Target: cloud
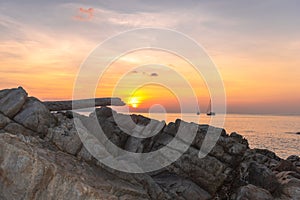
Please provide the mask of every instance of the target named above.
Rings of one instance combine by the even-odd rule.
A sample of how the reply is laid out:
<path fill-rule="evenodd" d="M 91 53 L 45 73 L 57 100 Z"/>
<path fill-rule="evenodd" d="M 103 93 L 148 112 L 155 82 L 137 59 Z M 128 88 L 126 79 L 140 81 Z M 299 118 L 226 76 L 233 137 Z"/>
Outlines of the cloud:
<path fill-rule="evenodd" d="M 154 72 L 152 73 L 143 72 L 135 70 L 134 70 L 129 73 L 134 74 L 141 74 L 145 76 L 155 77 L 159 76 L 159 74 Z"/>
<path fill-rule="evenodd" d="M 94 9 L 92 8 L 85 9 L 81 7 L 79 9 L 79 15 L 77 15 L 74 17 L 76 20 L 83 21 L 87 21 L 91 20 L 94 16 Z"/>
<path fill-rule="evenodd" d="M 151 73 L 150 76 L 153 77 L 157 77 L 159 75 L 156 73 Z"/>

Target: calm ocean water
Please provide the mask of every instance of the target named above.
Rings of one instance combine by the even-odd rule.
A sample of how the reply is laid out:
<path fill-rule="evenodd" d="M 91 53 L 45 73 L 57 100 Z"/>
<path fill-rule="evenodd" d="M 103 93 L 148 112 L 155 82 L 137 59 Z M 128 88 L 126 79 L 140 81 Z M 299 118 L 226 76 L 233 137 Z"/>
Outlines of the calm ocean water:
<path fill-rule="evenodd" d="M 188 122 L 193 122 L 201 124 L 211 124 L 211 119 L 220 119 L 224 117 L 225 120 L 223 128 L 228 132 L 226 133 L 236 132 L 244 136 L 249 142 L 251 148 L 265 148 L 275 152 L 279 157 L 286 158 L 291 155 L 296 155 L 300 156 L 300 135 L 295 133 L 300 132 L 300 116 L 285 116 L 263 115 L 245 115 L 237 114 L 217 115 L 212 118 L 204 114 L 199 115 L 193 114 L 167 113 L 169 114 L 155 113 L 134 113 L 136 114 L 140 114 L 144 116 L 159 120 L 164 120 L 167 122 L 174 122 L 178 117 Z"/>
<path fill-rule="evenodd" d="M 251 115 L 229 114 L 225 115 L 221 117 L 217 115 L 215 116 L 220 118 L 224 117 L 224 127 L 227 133 L 236 132 L 244 136 L 249 142 L 251 148 L 265 148 L 275 152 L 279 157 L 286 158 L 291 155 L 296 155 L 300 156 L 300 135 L 295 134 L 300 131 L 300 116 L 285 116 L 263 115 Z M 141 113 L 142 115 L 150 117 L 155 119 L 164 120 L 170 122 L 182 117 L 185 121 L 189 122 L 193 122 L 201 124 L 209 124 L 211 119 L 212 118 L 202 113 L 199 117 L 195 114 L 184 114 L 170 113 L 166 115 L 158 113 L 151 113 L 151 116 L 147 113 Z"/>

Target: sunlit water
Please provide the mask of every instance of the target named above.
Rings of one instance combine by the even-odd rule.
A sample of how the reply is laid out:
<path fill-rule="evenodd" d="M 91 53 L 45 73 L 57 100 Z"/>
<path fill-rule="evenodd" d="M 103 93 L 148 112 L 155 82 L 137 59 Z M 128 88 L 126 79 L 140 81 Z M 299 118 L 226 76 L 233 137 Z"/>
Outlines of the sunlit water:
<path fill-rule="evenodd" d="M 296 155 L 300 156 L 300 135 L 295 133 L 300 132 L 300 116 L 285 116 L 263 115 L 241 115 L 237 114 L 217 115 L 213 117 L 206 116 L 205 114 L 198 115 L 194 114 L 190 114 L 170 113 L 166 114 L 156 113 L 135 113 L 148 117 L 159 120 L 164 120 L 167 122 L 174 122 L 178 118 L 184 119 L 184 121 L 197 123 L 202 124 L 211 124 L 211 119 L 222 119 L 224 116 L 224 127 L 227 133 L 236 132 L 244 136 L 249 142 L 251 148 L 265 148 L 275 152 L 279 157 L 286 158 L 291 155 Z"/>

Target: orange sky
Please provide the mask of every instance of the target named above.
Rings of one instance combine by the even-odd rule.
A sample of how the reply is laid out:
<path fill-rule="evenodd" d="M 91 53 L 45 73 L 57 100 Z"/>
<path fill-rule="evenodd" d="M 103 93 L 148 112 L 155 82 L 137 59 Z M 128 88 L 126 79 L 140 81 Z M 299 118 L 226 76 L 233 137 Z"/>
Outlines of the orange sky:
<path fill-rule="evenodd" d="M 44 13 L 49 19 L 40 19 L 37 13 L 30 15 L 19 8 L 19 14 L 3 11 L 0 16 L 0 73 L 1 80 L 0 89 L 22 86 L 32 95 L 44 100 L 71 99 L 76 76 L 82 62 L 98 44 L 113 35 L 132 28 L 147 26 L 155 26 L 174 29 L 182 32 L 190 36 L 203 46 L 218 68 L 223 80 L 226 89 L 228 112 L 245 113 L 300 114 L 300 37 L 300 31 L 290 19 L 296 19 L 295 24 L 300 17 L 292 16 L 293 10 L 282 14 L 281 18 L 277 16 L 264 16 L 263 20 L 254 17 L 249 13 L 216 13 L 218 9 L 225 8 L 225 5 L 200 5 L 191 10 L 190 14 L 179 16 L 171 10 L 163 12 L 157 11 L 134 12 L 129 10 L 127 14 L 122 11 L 101 5 L 76 3 L 62 4 L 57 2 L 50 5 Z M 138 108 L 131 108 L 137 111 L 145 111 L 154 104 L 160 104 L 170 111 L 178 111 L 178 98 L 168 89 L 158 85 L 152 84 L 141 86 L 139 81 L 156 82 L 168 79 L 170 84 L 180 90 L 180 95 L 185 96 L 182 101 L 188 104 L 190 96 L 185 93 L 185 88 L 178 81 L 178 77 L 169 71 L 176 71 L 187 79 L 196 94 L 201 110 L 205 112 L 209 99 L 209 94 L 203 78 L 193 71 L 192 67 L 181 59 L 169 53 L 149 50 L 132 53 L 122 57 L 112 65 L 108 71 L 101 77 L 97 91 L 97 97 L 118 96 L 130 104 L 130 96 L 139 97 Z M 256 15 L 265 15 L 259 11 L 266 5 L 257 5 L 254 9 Z M 207 6 L 206 15 L 199 14 L 203 7 Z M 184 12 L 180 7 L 172 8 Z M 9 8 L 13 3 L 4 5 Z M 275 19 L 278 23 L 270 23 Z M 274 3 L 273 10 L 277 9 Z M 151 76 L 152 72 L 158 75 Z M 152 65 L 154 62 L 160 66 Z M 149 66 L 138 67 L 145 64 Z"/>

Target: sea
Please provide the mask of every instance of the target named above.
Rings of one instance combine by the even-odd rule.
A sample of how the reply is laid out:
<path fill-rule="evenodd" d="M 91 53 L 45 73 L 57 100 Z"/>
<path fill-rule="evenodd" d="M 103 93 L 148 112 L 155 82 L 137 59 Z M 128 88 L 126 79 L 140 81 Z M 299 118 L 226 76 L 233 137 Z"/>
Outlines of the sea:
<path fill-rule="evenodd" d="M 175 122 L 176 119 L 182 119 L 187 122 L 193 122 L 199 124 L 208 124 L 224 128 L 228 134 L 235 132 L 241 134 L 248 140 L 250 148 L 268 149 L 274 152 L 280 157 L 285 159 L 291 155 L 296 155 L 300 156 L 300 134 L 296 134 L 300 131 L 300 115 L 257 115 L 235 114 L 221 114 L 214 116 L 208 116 L 205 114 L 198 115 L 195 113 L 131 113 L 129 114 L 139 114 L 157 120 L 163 120 L 167 122 Z M 218 122 L 214 124 L 214 120 Z"/>

